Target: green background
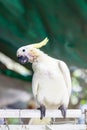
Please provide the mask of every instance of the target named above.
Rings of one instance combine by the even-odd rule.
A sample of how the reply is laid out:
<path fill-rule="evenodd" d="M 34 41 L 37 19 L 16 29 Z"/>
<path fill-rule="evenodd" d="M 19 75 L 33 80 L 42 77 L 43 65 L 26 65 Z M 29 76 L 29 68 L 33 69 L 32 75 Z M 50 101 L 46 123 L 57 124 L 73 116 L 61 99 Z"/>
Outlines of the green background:
<path fill-rule="evenodd" d="M 35 43 L 40 41 L 47 37 L 49 38 L 49 43 L 44 47 L 40 49 L 43 50 L 43 51 L 53 57 L 63 60 L 67 63 L 69 67 L 71 66 L 75 66 L 83 68 L 87 68 L 87 0 L 72 0 L 74 1 L 66 0 L 0 0 L 0 51 L 2 52 L 13 59 L 18 62 L 18 60 L 16 56 L 16 52 L 18 48 L 24 45 Z M 31 80 L 31 77 L 23 77 L 20 75 L 10 70 L 8 70 L 4 68 L 0 64 L 0 69 L 1 73 L 3 73 L 7 75 L 11 75 L 11 76 L 20 78 L 26 80 Z M 31 69 L 31 64 L 28 64 L 24 66 L 28 67 L 27 68 Z"/>

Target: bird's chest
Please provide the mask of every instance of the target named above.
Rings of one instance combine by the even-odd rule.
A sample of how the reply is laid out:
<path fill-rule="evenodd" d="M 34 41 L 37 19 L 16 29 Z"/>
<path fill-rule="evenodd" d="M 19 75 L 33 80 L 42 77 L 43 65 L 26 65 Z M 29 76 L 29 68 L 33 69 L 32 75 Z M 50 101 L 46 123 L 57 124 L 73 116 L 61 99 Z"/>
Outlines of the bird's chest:
<path fill-rule="evenodd" d="M 43 87 L 46 86 L 48 87 L 49 85 L 50 87 L 55 85 L 56 84 L 57 86 L 58 82 L 60 82 L 61 78 L 61 74 L 59 70 L 58 72 L 58 68 L 57 70 L 55 66 L 53 69 L 51 65 L 51 67 L 49 66 L 43 66 L 45 67 L 42 66 L 38 68 L 40 69 L 36 72 L 35 72 L 38 78 L 39 85 Z"/>
<path fill-rule="evenodd" d="M 45 66 L 40 66 L 37 72 L 37 73 L 39 76 L 40 81 L 41 79 L 44 80 L 49 80 L 54 79 L 54 77 L 58 76 L 58 74 L 55 68 L 53 68 L 49 66 L 43 65 Z"/>
<path fill-rule="evenodd" d="M 37 65 L 36 68 L 35 73 L 34 71 L 36 78 L 37 76 L 38 83 L 40 87 L 41 88 L 45 88 L 45 87 L 49 88 L 49 85 L 51 87 L 52 86 L 56 86 L 61 82 L 62 82 L 63 77 L 62 76 L 60 69 L 58 68 L 58 64 L 57 64 L 54 62 L 50 62 L 47 64 L 48 63 L 43 63 L 42 65 L 42 63 Z"/>

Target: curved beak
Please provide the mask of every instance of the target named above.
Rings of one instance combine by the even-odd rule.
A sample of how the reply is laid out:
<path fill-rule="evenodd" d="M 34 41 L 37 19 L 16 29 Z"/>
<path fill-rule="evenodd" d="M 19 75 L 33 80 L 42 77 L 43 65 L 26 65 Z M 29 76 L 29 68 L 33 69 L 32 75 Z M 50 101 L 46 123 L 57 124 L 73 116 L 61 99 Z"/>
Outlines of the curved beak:
<path fill-rule="evenodd" d="M 28 57 L 26 56 L 18 56 L 18 61 L 22 64 L 28 63 Z"/>

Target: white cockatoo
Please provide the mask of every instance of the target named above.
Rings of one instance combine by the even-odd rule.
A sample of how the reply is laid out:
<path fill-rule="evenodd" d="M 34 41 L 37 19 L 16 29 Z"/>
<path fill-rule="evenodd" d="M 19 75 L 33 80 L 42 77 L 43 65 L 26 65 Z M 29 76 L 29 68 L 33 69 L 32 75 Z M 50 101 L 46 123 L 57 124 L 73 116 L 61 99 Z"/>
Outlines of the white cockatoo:
<path fill-rule="evenodd" d="M 23 64 L 28 62 L 32 63 L 32 67 L 34 72 L 32 82 L 32 90 L 34 97 L 35 98 L 37 102 L 40 107 L 41 115 L 41 120 L 45 115 L 45 110 L 48 109 L 60 109 L 64 118 L 66 117 L 66 108 L 68 107 L 70 95 L 71 95 L 71 79 L 69 70 L 66 64 L 62 61 L 51 57 L 46 54 L 39 49 L 40 48 L 46 45 L 48 41 L 48 38 L 45 38 L 44 40 L 39 43 L 28 45 L 22 47 L 17 50 L 17 55 L 19 62 Z"/>

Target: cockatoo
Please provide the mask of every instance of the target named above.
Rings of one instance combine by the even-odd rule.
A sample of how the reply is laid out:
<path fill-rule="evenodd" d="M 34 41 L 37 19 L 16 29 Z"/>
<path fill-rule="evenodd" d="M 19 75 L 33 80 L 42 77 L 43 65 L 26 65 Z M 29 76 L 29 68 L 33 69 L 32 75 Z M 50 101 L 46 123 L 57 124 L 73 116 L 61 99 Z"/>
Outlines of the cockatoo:
<path fill-rule="evenodd" d="M 34 72 L 32 82 L 32 90 L 34 97 L 35 98 L 37 102 L 40 107 L 41 117 L 40 116 L 41 120 L 44 116 L 45 118 L 46 109 L 60 109 L 62 114 L 65 119 L 66 115 L 66 110 L 68 106 L 69 102 L 69 100 L 71 93 L 71 79 L 69 69 L 66 64 L 62 61 L 58 59 L 53 58 L 49 56 L 39 49 L 40 48 L 46 45 L 48 41 L 48 38 L 45 38 L 44 40 L 39 43 L 27 45 L 19 48 L 17 51 L 17 55 L 19 62 L 23 64 L 28 62 L 32 63 L 32 67 Z"/>

